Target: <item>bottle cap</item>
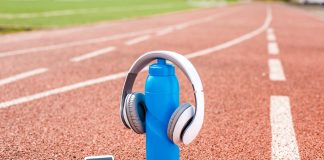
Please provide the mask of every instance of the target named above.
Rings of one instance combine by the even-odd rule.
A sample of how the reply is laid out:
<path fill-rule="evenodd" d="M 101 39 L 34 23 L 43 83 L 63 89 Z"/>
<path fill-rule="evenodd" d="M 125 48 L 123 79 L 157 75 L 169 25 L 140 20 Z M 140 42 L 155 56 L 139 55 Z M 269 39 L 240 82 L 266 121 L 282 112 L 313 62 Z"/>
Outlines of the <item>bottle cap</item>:
<path fill-rule="evenodd" d="M 173 65 L 166 63 L 166 60 L 164 59 L 159 59 L 161 58 L 157 59 L 157 63 L 152 64 L 151 66 L 150 64 L 149 71 L 149 75 L 154 76 L 171 76 L 175 75 L 175 69 Z"/>

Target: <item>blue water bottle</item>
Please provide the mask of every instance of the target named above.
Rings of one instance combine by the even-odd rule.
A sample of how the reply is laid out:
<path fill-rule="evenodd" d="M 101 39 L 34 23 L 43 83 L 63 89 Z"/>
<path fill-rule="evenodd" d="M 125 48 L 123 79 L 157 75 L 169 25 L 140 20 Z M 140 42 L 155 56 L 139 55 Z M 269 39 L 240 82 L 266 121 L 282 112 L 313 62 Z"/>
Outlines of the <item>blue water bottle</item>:
<path fill-rule="evenodd" d="M 169 140 L 167 133 L 168 123 L 172 114 L 176 109 L 179 105 L 179 87 L 178 80 L 175 74 L 175 69 L 173 65 L 167 64 L 165 59 L 158 59 L 157 63 L 150 65 L 149 70 L 149 74 L 146 80 L 145 89 L 145 101 L 147 109 L 146 116 L 146 160 L 179 160 L 179 150 L 178 146 Z"/>

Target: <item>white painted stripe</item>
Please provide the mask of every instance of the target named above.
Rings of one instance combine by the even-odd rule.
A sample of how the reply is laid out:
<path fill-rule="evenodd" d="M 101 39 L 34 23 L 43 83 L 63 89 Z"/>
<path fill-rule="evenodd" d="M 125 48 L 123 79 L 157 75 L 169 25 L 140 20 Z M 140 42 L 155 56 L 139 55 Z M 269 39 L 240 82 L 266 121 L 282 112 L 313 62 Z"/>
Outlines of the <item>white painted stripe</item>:
<path fill-rule="evenodd" d="M 269 7 L 267 11 L 267 16 L 262 26 L 259 28 L 251 32 L 241 36 L 237 38 L 226 42 L 219 45 L 196 52 L 186 55 L 187 58 L 193 58 L 209 54 L 220 50 L 225 49 L 230 47 L 241 43 L 242 42 L 254 37 L 259 34 L 265 31 L 266 29 L 270 24 L 272 20 L 272 15 L 271 10 Z"/>
<path fill-rule="evenodd" d="M 267 30 L 267 34 L 273 34 L 274 32 L 273 28 L 268 28 Z"/>
<path fill-rule="evenodd" d="M 274 34 L 273 33 L 269 33 L 267 36 L 267 40 L 270 42 L 275 42 L 276 40 L 276 38 Z"/>
<path fill-rule="evenodd" d="M 117 48 L 113 47 L 109 47 L 105 48 L 98 50 L 88 53 L 78 56 L 71 58 L 70 61 L 74 62 L 78 62 L 91 58 L 101 55 L 106 54 L 109 52 L 113 51 Z"/>
<path fill-rule="evenodd" d="M 1 79 L 0 80 L 0 86 L 14 82 L 19 80 L 33 76 L 39 74 L 46 72 L 49 69 L 45 68 L 40 68 L 36 69 L 29 71 L 21 73 L 18 74 L 7 78 Z"/>
<path fill-rule="evenodd" d="M 59 88 L 54 89 L 42 92 L 32 95 L 23 97 L 9 101 L 0 103 L 0 108 L 5 108 L 14 105 L 23 103 L 28 102 L 42 98 L 57 94 L 62 93 L 80 88 L 86 87 L 88 86 L 97 84 L 112 80 L 125 77 L 126 76 L 128 72 L 120 72 L 122 73 L 113 74 L 108 76 L 102 77 L 95 79 L 88 80 L 86 81 L 73 84 Z"/>
<path fill-rule="evenodd" d="M 121 72 L 110 75 L 103 77 L 98 78 L 85 81 L 55 89 L 38 93 L 37 93 L 33 95 L 23 97 L 3 102 L 0 103 L 0 108 L 6 108 L 11 106 L 20 104 L 28 102 L 46 97 L 53 95 L 62 93 L 76 89 L 85 87 L 97 84 L 116 79 L 120 78 L 124 78 L 127 75 L 128 71 L 124 71 L 126 72 Z M 216 46 L 205 50 L 186 55 L 187 58 L 193 58 L 213 53 L 218 50 L 227 48 L 236 45 L 253 37 L 256 36 L 264 31 L 269 25 L 272 19 L 271 8 L 268 8 L 267 12 L 267 16 L 262 26 L 259 28 L 253 31 L 242 36 L 232 40 Z M 147 66 L 144 70 L 148 70 Z"/>
<path fill-rule="evenodd" d="M 273 54 L 274 55 L 279 54 L 279 50 L 278 46 L 276 42 L 269 42 L 268 45 L 268 52 L 269 54 Z"/>
<path fill-rule="evenodd" d="M 17 50 L 10 51 L 0 52 L 0 58 L 24 54 L 39 52 L 44 51 L 48 51 L 52 50 L 65 48 L 78 46 L 92 44 L 100 43 L 108 41 L 137 36 L 154 32 L 161 29 L 162 28 L 150 28 L 152 29 L 148 29 L 139 31 L 131 32 L 120 34 L 113 35 L 90 39 L 78 41 L 74 41 L 65 43 L 50 45 L 38 47 L 29 48 Z M 198 19 L 181 23 L 173 25 L 167 26 L 168 27 L 173 27 L 181 25 L 190 26 L 214 20 L 216 18 L 218 18 L 228 14 L 236 12 L 236 11 L 228 12 L 222 13 L 201 19 Z"/>
<path fill-rule="evenodd" d="M 40 51 L 47 51 L 52 50 L 65 48 L 78 46 L 83 45 L 93 44 L 100 43 L 108 41 L 114 40 L 131 37 L 140 35 L 150 33 L 156 30 L 157 29 L 149 29 L 147 30 L 139 31 L 124 33 L 126 34 L 118 34 L 105 37 L 96 38 L 94 39 L 90 39 L 78 41 L 71 42 L 59 44 L 51 45 L 40 47 L 29 48 L 25 49 L 12 51 L 4 52 L 0 53 L 0 58 L 5 57 L 16 55 L 31 53 L 36 52 L 45 53 Z"/>
<path fill-rule="evenodd" d="M 32 40 L 44 38 L 44 37 L 54 39 L 57 37 L 61 37 L 63 35 L 78 33 L 83 33 L 90 29 L 92 30 L 103 29 L 109 29 L 110 27 L 118 25 L 120 23 L 101 23 L 103 24 L 99 24 L 89 27 L 76 27 L 78 28 L 73 27 L 64 29 L 54 30 L 50 31 L 50 34 L 48 30 L 44 30 L 35 32 L 22 33 L 18 35 L 17 34 L 13 34 L 2 36 L 0 36 L 0 44 L 11 43 L 17 43 L 28 40 Z"/>
<path fill-rule="evenodd" d="M 213 16 L 208 17 L 204 18 L 191 21 L 190 21 L 186 23 L 179 24 L 174 26 L 175 29 L 180 30 L 184 29 L 191 26 L 199 24 L 203 22 L 207 22 L 212 21 L 215 17 Z M 217 16 L 219 16 L 218 14 Z"/>
<path fill-rule="evenodd" d="M 293 121 L 292 119 L 290 102 L 289 97 L 285 96 L 271 96 L 270 109 L 271 133 L 272 131 L 272 142 L 271 149 L 272 147 L 272 152 L 271 156 L 272 160 L 283 160 L 281 159 L 290 160 L 298 160 L 300 159 L 297 142 L 293 125 Z"/>
<path fill-rule="evenodd" d="M 157 32 L 156 34 L 157 36 L 161 36 L 165 35 L 174 31 L 175 30 L 171 27 L 164 29 Z"/>
<path fill-rule="evenodd" d="M 128 41 L 125 42 L 125 44 L 129 46 L 132 45 L 142 42 L 149 39 L 150 37 L 150 35 L 145 35 L 143 36 L 137 37 Z"/>
<path fill-rule="evenodd" d="M 275 81 L 284 81 L 286 80 L 282 65 L 280 60 L 276 59 L 269 59 L 268 61 L 269 69 L 270 71 L 269 76 L 270 80 Z"/>

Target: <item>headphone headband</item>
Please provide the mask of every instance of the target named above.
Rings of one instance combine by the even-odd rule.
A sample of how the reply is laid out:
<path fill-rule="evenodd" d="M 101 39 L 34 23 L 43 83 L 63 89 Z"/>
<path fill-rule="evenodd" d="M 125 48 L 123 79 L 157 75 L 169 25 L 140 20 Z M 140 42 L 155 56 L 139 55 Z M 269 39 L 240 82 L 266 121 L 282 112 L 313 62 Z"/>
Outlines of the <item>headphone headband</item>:
<path fill-rule="evenodd" d="M 195 115 L 193 119 L 184 132 L 183 139 L 183 143 L 187 142 L 190 143 L 198 134 L 202 126 L 204 117 L 204 102 L 203 87 L 198 73 L 190 61 L 182 55 L 174 52 L 166 51 L 151 51 L 153 52 L 148 52 L 143 55 L 136 60 L 133 64 L 127 75 L 124 85 L 123 91 L 122 93 L 120 111 L 121 111 L 124 104 L 125 99 L 128 94 L 132 92 L 133 85 L 138 73 L 147 65 L 152 61 L 158 58 L 162 58 L 168 60 L 172 62 L 182 70 L 185 74 L 192 84 L 194 92 L 195 98 Z M 121 118 L 126 127 L 127 125 L 123 118 Z"/>

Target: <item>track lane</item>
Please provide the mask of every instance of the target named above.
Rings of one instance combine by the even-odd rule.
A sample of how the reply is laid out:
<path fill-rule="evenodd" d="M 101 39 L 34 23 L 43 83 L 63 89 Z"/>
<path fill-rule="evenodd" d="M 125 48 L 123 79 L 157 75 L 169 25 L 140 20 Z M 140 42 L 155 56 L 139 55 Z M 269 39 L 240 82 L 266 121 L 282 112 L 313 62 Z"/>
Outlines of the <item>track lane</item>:
<path fill-rule="evenodd" d="M 21 73 L 19 73 L 15 75 L 2 79 L 0 79 L 0 86 L 15 82 L 16 81 L 36 75 L 46 72 L 49 69 L 45 68 L 39 68 L 32 70 Z"/>
<path fill-rule="evenodd" d="M 278 5 L 273 7 L 274 19 L 273 24 L 280 49 L 280 56 L 285 72 L 287 79 L 285 83 L 276 83 L 270 86 L 270 91 L 277 94 L 289 96 L 291 101 L 291 109 L 294 126 L 301 159 L 324 159 L 324 116 L 323 118 L 324 112 L 324 82 L 323 71 L 324 65 L 323 61 L 324 55 L 323 56 L 324 47 L 323 45 L 324 37 L 318 35 L 324 35 L 324 23 L 314 18 L 312 18 L 304 11 L 292 9 Z"/>
<path fill-rule="evenodd" d="M 40 66 L 49 66 L 47 65 L 58 63 L 57 65 L 59 65 L 61 61 L 66 60 L 62 58 L 64 58 L 71 54 L 73 56 L 77 56 L 77 54 L 83 54 L 84 51 L 88 52 L 102 48 L 104 48 L 108 45 L 115 45 L 123 43 L 123 39 L 114 39 L 111 41 L 102 41 L 99 43 L 90 45 L 84 45 L 76 47 L 61 48 L 60 49 L 50 50 L 46 51 L 46 50 L 33 53 L 29 53 L 33 55 L 21 55 L 13 56 L 2 58 L 0 58 L 0 67 L 3 68 L 1 74 L 9 75 L 15 72 L 18 72 L 27 68 L 34 68 Z M 199 23 L 193 23 L 183 22 L 183 19 L 180 24 L 189 24 L 193 27 L 200 25 L 200 22 L 205 23 L 210 22 L 210 20 L 205 22 L 205 17 L 202 19 L 195 19 L 188 22 L 194 22 L 198 21 Z M 215 15 L 208 15 L 211 17 L 218 18 L 236 11 L 235 8 L 229 12 L 222 12 Z M 19 66 L 12 66 L 12 63 L 19 63 Z M 51 49 L 51 46 L 47 46 L 46 45 L 44 49 Z M 121 35 L 126 35 L 130 33 L 128 32 L 126 33 L 122 33 Z M 63 44 L 63 47 L 66 45 L 67 44 Z M 146 26 L 143 23 L 142 26 Z M 120 35 L 118 33 L 114 35 Z M 91 42 L 93 41 L 88 40 L 87 41 Z M 182 31 L 180 30 L 174 30 L 177 31 Z M 141 31 L 135 31 L 138 32 L 143 32 Z M 57 46 L 52 46 L 56 48 Z"/>
<path fill-rule="evenodd" d="M 2 91 L 7 94 L 1 97 L 1 101 L 8 100 L 22 96 L 27 96 L 33 93 L 40 92 L 70 84 L 94 78 L 101 77 L 101 76 L 128 70 L 131 60 L 135 60 L 141 54 L 150 50 L 162 49 L 158 47 L 161 46 L 165 46 L 163 49 L 168 50 L 173 50 L 185 54 L 190 53 L 223 43 L 225 41 L 231 40 L 258 28 L 263 23 L 265 15 L 265 10 L 264 5 L 260 7 L 256 7 L 254 11 L 246 12 L 246 16 L 242 16 L 239 21 L 235 20 L 236 15 L 232 15 L 226 16 L 218 21 L 204 26 L 208 32 L 199 28 L 201 27 L 194 27 L 183 30 L 173 34 L 162 37 L 157 37 L 150 40 L 131 47 L 121 46 L 115 51 L 108 54 L 78 63 L 63 62 L 58 66 L 50 67 L 51 71 L 46 74 L 21 81 L 18 83 L 2 87 Z M 256 20 L 247 25 L 247 21 L 255 14 L 255 11 L 260 12 L 259 16 L 254 18 Z M 206 39 L 210 34 L 217 35 L 217 36 Z M 16 89 L 19 88 L 19 93 L 11 91 Z M 221 20 L 226 18 L 229 23 L 227 23 Z M 196 41 L 188 41 L 188 39 L 196 39 Z M 32 85 L 35 81 L 40 82 L 35 85 Z M 236 32 L 231 32 L 234 26 Z M 192 34 L 192 38 L 188 36 Z M 199 42 L 205 42 L 203 43 L 197 43 Z"/>
<path fill-rule="evenodd" d="M 185 11 L 177 13 L 155 16 L 147 17 L 135 20 L 131 20 L 119 21 L 102 24 L 102 27 L 97 27 L 101 25 L 94 25 L 82 27 L 76 31 L 65 31 L 67 33 L 63 34 L 56 33 L 59 31 L 39 31 L 43 34 L 40 38 L 33 40 L 28 40 L 28 44 L 24 41 L 17 43 L 8 43 L 5 45 L 1 45 L 0 49 L 2 52 L 7 51 L 20 49 L 41 46 L 65 43 L 73 41 L 80 41 L 89 39 L 93 39 L 114 34 L 150 29 L 151 28 L 158 28 L 162 26 L 166 26 L 184 22 L 203 17 L 205 17 L 216 11 L 217 12 L 222 12 L 229 8 L 235 8 L 239 6 L 229 6 L 227 7 L 217 8 L 213 8 L 201 10 L 189 11 Z M 36 30 L 35 35 L 39 34 Z M 143 25 L 144 22 L 147 25 Z M 64 30 L 62 32 L 64 33 Z"/>
<path fill-rule="evenodd" d="M 199 158 L 204 159 L 242 159 L 242 157 L 247 157 L 250 159 L 269 159 L 271 152 L 271 135 L 269 119 L 269 98 L 266 96 L 262 86 L 268 83 L 266 59 L 266 44 L 264 38 L 264 33 L 259 36 L 255 37 L 250 41 L 245 42 L 237 46 L 222 51 L 218 54 L 207 56 L 206 58 L 202 57 L 191 60 L 196 64 L 198 64 L 200 73 L 202 74 L 206 98 L 206 114 L 205 127 L 201 134 L 201 138 L 196 142 L 197 146 L 193 147 L 184 147 L 183 152 L 188 153 L 183 155 L 183 159 Z"/>
<path fill-rule="evenodd" d="M 94 24 L 87 24 L 80 26 L 76 26 L 68 27 L 61 29 L 50 29 L 37 31 L 27 32 L 18 33 L 7 35 L 1 35 L 0 38 L 0 44 L 17 43 L 21 43 L 24 41 L 29 40 L 36 41 L 41 40 L 45 41 L 50 40 L 55 40 L 56 38 L 60 38 L 61 36 L 69 34 L 74 36 L 84 32 L 94 34 L 98 36 L 101 36 L 101 32 L 98 33 L 98 31 L 102 31 L 115 25 L 128 24 L 135 23 L 140 19 L 128 19 L 124 20 L 117 20 L 109 22 L 101 22 Z M 179 17 L 185 16 L 187 14 L 191 14 L 195 15 L 196 13 L 194 12 L 205 12 L 203 11 L 209 12 L 205 10 L 207 9 L 195 9 L 191 10 L 177 11 L 175 12 L 162 14 L 158 15 L 154 15 L 141 18 L 142 21 L 150 21 L 150 19 L 153 19 L 159 17 L 166 17 L 171 15 L 175 15 Z M 223 8 L 234 7 L 232 6 L 222 6 L 224 7 L 216 8 L 210 8 L 219 10 Z"/>

